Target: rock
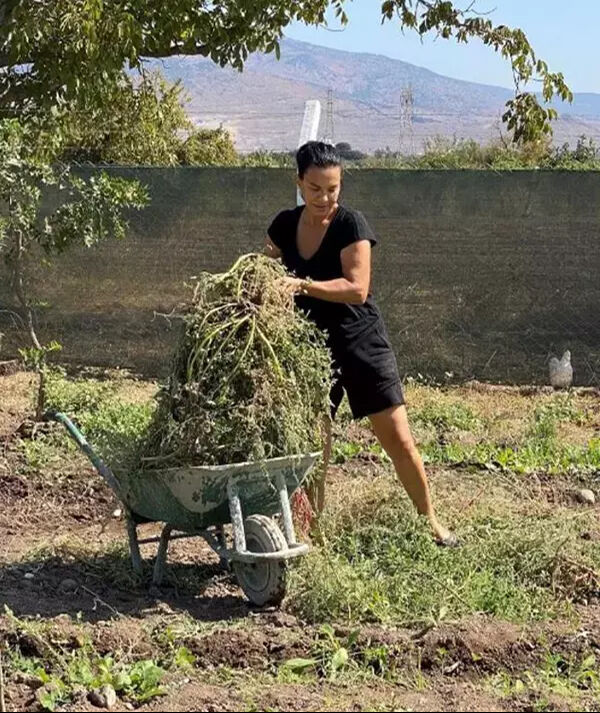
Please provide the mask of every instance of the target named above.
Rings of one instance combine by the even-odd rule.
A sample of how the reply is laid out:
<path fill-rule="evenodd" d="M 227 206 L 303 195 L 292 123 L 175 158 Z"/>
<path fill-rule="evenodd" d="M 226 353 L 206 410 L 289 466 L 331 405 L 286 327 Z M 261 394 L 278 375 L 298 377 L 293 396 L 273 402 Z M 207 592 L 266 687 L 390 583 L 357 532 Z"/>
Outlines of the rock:
<path fill-rule="evenodd" d="M 111 709 L 115 706 L 117 701 L 117 697 L 116 692 L 113 686 L 109 684 L 106 684 L 102 687 L 101 692 L 105 699 L 106 703 L 106 708 Z"/>
<path fill-rule="evenodd" d="M 105 700 L 101 693 L 98 689 L 93 689 L 95 690 L 90 691 L 88 695 L 88 699 L 90 703 L 96 707 L 101 708 L 105 708 L 106 701 Z"/>
<path fill-rule="evenodd" d="M 74 704 L 81 706 L 87 697 L 88 693 L 86 688 L 82 686 L 75 686 L 72 692 L 71 697 Z"/>
<path fill-rule="evenodd" d="M 28 572 L 24 574 L 24 579 L 28 580 L 32 580 L 35 579 L 35 575 L 33 573 L 29 572 Z"/>
<path fill-rule="evenodd" d="M 90 692 L 87 699 L 95 706 L 99 708 L 112 709 L 116 704 L 117 698 L 115 690 L 112 685 L 106 684 L 100 689 L 95 689 Z"/>
<path fill-rule="evenodd" d="M 42 687 L 43 683 L 39 678 L 33 675 L 24 673 L 18 673 L 15 677 L 15 681 L 26 686 L 31 689 L 36 690 Z"/>
<path fill-rule="evenodd" d="M 273 614 L 265 617 L 269 623 L 278 628 L 292 628 L 298 625 L 298 621 L 296 617 L 290 614 L 284 612 L 278 611 Z"/>
<path fill-rule="evenodd" d="M 66 592 L 74 591 L 78 587 L 78 583 L 74 579 L 66 578 L 60 582 L 59 589 Z"/>
<path fill-rule="evenodd" d="M 583 504 L 590 505 L 595 505 L 596 499 L 594 492 L 588 489 L 579 489 L 575 494 L 578 501 Z"/>
<path fill-rule="evenodd" d="M 8 360 L 6 361 L 0 361 L 0 376 L 6 376 L 14 374 L 18 372 L 20 368 L 19 360 Z"/>

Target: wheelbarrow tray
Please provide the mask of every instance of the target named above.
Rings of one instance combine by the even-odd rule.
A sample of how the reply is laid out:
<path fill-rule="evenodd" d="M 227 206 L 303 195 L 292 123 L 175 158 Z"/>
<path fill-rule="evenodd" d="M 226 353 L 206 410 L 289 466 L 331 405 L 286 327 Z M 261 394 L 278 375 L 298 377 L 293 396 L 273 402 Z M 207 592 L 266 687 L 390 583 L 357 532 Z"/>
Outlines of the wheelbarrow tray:
<path fill-rule="evenodd" d="M 320 456 L 321 452 L 269 459 L 263 462 L 246 462 L 217 466 L 190 466 L 115 474 L 94 451 L 83 435 L 64 413 L 48 411 L 45 418 L 60 422 L 124 505 L 132 564 L 135 572 L 141 575 L 143 570 L 139 545 L 157 541 L 159 545 L 154 565 L 153 582 L 159 586 L 163 577 L 169 542 L 172 538 L 202 536 L 222 559 L 231 563 L 244 593 L 255 605 L 278 605 L 285 594 L 285 561 L 307 554 L 309 545 L 296 541 L 289 497 L 302 483 Z M 164 522 L 161 536 L 138 540 L 137 525 L 143 522 Z M 222 525 L 232 522 L 234 548 L 228 548 Z M 281 513 L 284 533 L 270 516 Z"/>
<path fill-rule="evenodd" d="M 151 470 L 119 475 L 123 498 L 136 519 L 169 523 L 173 528 L 186 532 L 198 532 L 214 525 L 220 525 L 230 521 L 229 493 L 232 486 L 236 488 L 245 517 L 256 514 L 271 516 L 281 511 L 280 491 L 277 484 L 280 477 L 284 480 L 290 496 L 298 489 L 320 454 L 312 453 L 270 459 L 263 462 L 246 462 L 215 466 L 185 466 L 173 468 Z"/>

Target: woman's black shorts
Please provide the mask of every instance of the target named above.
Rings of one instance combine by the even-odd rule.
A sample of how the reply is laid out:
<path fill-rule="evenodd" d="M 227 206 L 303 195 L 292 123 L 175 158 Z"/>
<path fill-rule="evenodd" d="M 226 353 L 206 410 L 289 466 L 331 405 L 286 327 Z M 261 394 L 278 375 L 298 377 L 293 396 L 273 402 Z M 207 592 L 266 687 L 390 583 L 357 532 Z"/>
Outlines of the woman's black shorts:
<path fill-rule="evenodd" d="M 334 418 L 343 398 L 345 392 L 348 398 L 353 417 L 357 419 L 382 411 L 392 406 L 405 403 L 400 377 L 394 352 L 382 320 L 378 319 L 372 326 L 349 341 L 331 345 L 334 361 L 334 382 L 330 396 L 332 418 Z"/>

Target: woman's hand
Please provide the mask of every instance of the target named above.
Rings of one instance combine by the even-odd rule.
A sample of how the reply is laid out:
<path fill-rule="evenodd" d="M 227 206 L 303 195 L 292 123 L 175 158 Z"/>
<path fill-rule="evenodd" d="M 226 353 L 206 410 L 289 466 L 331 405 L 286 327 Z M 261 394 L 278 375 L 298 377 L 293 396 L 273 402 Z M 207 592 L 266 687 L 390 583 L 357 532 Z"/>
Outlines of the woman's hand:
<path fill-rule="evenodd" d="M 280 259 L 282 256 L 282 251 L 273 243 L 271 239 L 267 236 L 265 242 L 264 253 L 269 257 L 276 259 Z"/>
<path fill-rule="evenodd" d="M 288 276 L 281 279 L 280 284 L 284 292 L 292 296 L 298 295 L 303 293 L 303 287 L 304 281 L 300 279 L 295 277 Z"/>
<path fill-rule="evenodd" d="M 364 239 L 354 243 L 343 249 L 340 253 L 343 277 L 322 281 L 314 281 L 309 278 L 303 280 L 290 276 L 281 279 L 282 291 L 291 296 L 300 295 L 331 302 L 351 304 L 364 304 L 369 294 L 371 254 L 371 246 L 368 240 Z"/>

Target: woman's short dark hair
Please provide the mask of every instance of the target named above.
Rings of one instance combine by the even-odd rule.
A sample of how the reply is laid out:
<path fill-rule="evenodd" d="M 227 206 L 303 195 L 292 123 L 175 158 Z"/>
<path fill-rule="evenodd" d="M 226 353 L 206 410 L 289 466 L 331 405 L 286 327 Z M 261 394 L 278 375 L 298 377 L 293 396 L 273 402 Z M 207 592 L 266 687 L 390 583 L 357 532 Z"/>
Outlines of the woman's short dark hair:
<path fill-rule="evenodd" d="M 323 168 L 333 166 L 341 166 L 342 162 L 341 157 L 334 145 L 319 141 L 309 141 L 301 146 L 296 153 L 296 159 L 299 178 L 303 178 L 306 171 L 312 166 Z"/>

